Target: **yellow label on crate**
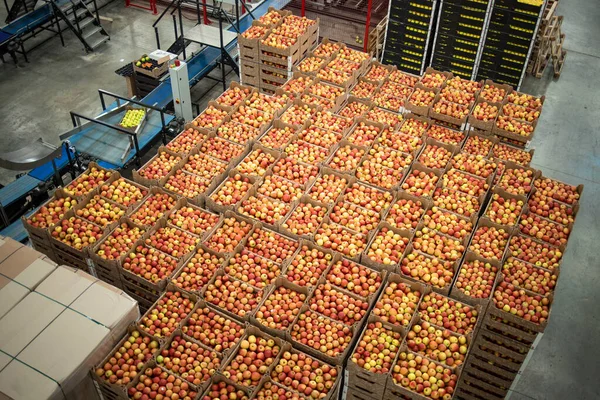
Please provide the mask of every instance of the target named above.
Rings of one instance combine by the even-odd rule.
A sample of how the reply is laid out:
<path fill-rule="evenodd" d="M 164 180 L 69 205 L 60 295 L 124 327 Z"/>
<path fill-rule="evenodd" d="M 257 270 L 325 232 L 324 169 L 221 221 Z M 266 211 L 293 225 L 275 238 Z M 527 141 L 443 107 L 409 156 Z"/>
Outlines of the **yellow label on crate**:
<path fill-rule="evenodd" d="M 526 4 L 538 7 L 542 5 L 543 4 L 543 0 L 518 0 L 519 4 L 520 3 Z"/>
<path fill-rule="evenodd" d="M 461 15 L 462 18 L 471 20 L 476 21 L 480 21 L 478 22 L 484 21 L 484 19 L 468 15 Z"/>
<path fill-rule="evenodd" d="M 414 40 L 416 40 L 424 42 L 426 40 L 424 39 L 423 38 L 410 35 L 406 35 L 406 38 Z"/>
<path fill-rule="evenodd" d="M 459 26 L 462 27 L 473 29 L 481 29 L 480 27 L 471 25 L 464 23 L 459 23 Z"/>
<path fill-rule="evenodd" d="M 467 53 L 476 54 L 477 52 L 478 51 L 466 49 L 465 48 L 457 47 L 456 49 L 463 52 Z"/>

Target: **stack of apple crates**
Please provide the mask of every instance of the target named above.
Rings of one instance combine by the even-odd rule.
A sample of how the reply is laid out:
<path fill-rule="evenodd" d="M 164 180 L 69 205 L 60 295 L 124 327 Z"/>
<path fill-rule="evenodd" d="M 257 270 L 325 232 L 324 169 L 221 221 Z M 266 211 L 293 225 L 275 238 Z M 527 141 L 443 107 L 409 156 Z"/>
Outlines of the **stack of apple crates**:
<path fill-rule="evenodd" d="M 294 67 L 317 45 L 319 37 L 319 20 L 310 20 L 302 17 L 307 26 L 305 31 L 301 32 L 294 44 L 284 48 L 272 47 L 263 43 L 263 39 L 267 38 L 269 35 L 288 34 L 284 29 L 277 29 L 294 19 L 302 18 L 292 15 L 290 11 L 279 10 L 271 7 L 266 15 L 254 21 L 251 29 L 255 30 L 261 36 L 248 39 L 242 34 L 238 35 L 238 44 L 240 63 L 240 83 L 256 87 L 267 93 L 272 94 L 292 77 Z"/>

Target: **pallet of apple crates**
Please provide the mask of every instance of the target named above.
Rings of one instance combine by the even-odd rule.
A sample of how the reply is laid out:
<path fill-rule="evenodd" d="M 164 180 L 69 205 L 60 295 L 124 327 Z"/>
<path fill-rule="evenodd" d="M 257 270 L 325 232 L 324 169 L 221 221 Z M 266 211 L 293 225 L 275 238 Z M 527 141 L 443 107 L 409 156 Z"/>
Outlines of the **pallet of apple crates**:
<path fill-rule="evenodd" d="M 387 29 L 385 35 L 382 59 L 384 63 L 395 65 L 402 71 L 418 75 L 422 74 L 426 64 L 426 58 L 429 47 L 429 38 L 432 32 L 434 15 L 438 4 L 437 0 L 421 0 L 417 1 L 397 0 L 392 0 L 389 8 Z"/>

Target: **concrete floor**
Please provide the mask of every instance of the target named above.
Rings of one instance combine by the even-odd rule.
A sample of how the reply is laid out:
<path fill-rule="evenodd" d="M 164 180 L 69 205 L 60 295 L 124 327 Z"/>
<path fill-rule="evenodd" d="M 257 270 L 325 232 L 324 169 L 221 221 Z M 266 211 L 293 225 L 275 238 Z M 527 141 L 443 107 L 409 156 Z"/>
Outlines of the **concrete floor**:
<path fill-rule="evenodd" d="M 533 166 L 542 170 L 547 176 L 573 184 L 585 183 L 580 212 L 565 255 L 549 325 L 541 342 L 517 387 L 512 399 L 600 399 L 600 307 L 600 262 L 593 249 L 600 241 L 600 214 L 597 209 L 600 196 L 600 53 L 600 9 L 598 1 L 561 0 L 558 15 L 564 15 L 563 31 L 566 35 L 567 60 L 561 78 L 554 81 L 549 73 L 541 80 L 527 78 L 522 90 L 526 92 L 547 97 L 532 146 L 535 150 Z M 58 135 L 71 126 L 68 111 L 73 110 L 94 116 L 101 109 L 96 89 L 101 88 L 121 94 L 127 93 L 123 79 L 112 72 L 126 62 L 155 48 L 154 31 L 149 27 L 155 18 L 146 11 L 125 8 L 118 1 L 104 9 L 101 14 L 115 19 L 110 28 L 111 41 L 94 54 L 86 55 L 71 34 L 64 49 L 57 38 L 30 54 L 33 62 L 16 67 L 11 64 L 0 64 L 0 149 L 7 151 L 18 148 L 24 143 L 39 137 L 58 145 Z M 173 37 L 171 22 L 166 21 L 161 28 L 163 44 L 170 43 Z M 14 172 L 0 171 L 0 183 L 11 182 Z M 199 87 L 192 96 L 198 97 L 205 88 Z M 0 11 L 0 21 L 5 18 Z"/>

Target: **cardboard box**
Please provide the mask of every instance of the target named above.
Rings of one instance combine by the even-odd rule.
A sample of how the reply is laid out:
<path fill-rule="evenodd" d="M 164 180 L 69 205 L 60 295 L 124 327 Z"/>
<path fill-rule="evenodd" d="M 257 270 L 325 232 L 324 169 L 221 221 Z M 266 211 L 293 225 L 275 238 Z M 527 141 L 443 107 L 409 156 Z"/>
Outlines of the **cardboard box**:
<path fill-rule="evenodd" d="M 86 273 L 64 266 L 60 266 L 43 282 L 37 287 L 36 292 L 66 306 L 70 305 L 98 279 Z"/>
<path fill-rule="evenodd" d="M 30 293 L 30 290 L 23 286 L 5 277 L 0 276 L 0 319 L 26 296 Z"/>
<path fill-rule="evenodd" d="M 0 263 L 3 263 L 8 257 L 21 248 L 25 246 L 24 245 L 16 241 L 11 238 L 6 238 L 2 237 L 0 240 Z"/>
<path fill-rule="evenodd" d="M 24 245 L 8 257 L 0 264 L 0 275 L 13 281 L 33 291 L 40 282 L 41 282 L 56 269 L 56 265 L 50 261 L 42 254 Z"/>
<path fill-rule="evenodd" d="M 0 398 L 4 399 L 7 395 L 9 400 L 15 399 L 32 400 L 50 399 L 55 400 L 64 400 L 65 397 L 60 387 L 56 382 L 25 364 L 16 360 L 12 360 L 4 369 L 0 368 Z"/>

